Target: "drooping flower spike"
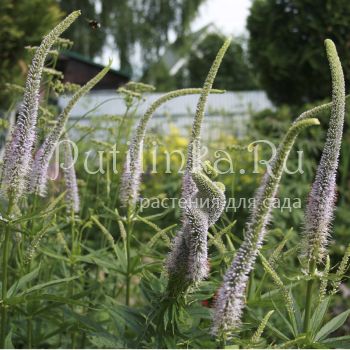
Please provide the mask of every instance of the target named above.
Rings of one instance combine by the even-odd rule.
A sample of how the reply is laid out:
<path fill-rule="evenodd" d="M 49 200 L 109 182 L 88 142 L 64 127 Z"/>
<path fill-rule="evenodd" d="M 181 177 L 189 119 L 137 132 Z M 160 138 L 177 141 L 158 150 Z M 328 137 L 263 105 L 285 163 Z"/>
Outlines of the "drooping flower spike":
<path fill-rule="evenodd" d="M 224 187 L 211 181 L 210 176 L 215 174 L 214 169 L 210 167 L 208 163 L 205 164 L 203 173 L 201 168 L 200 151 L 200 140 L 201 126 L 204 115 L 207 100 L 223 58 L 230 44 L 230 40 L 226 40 L 219 51 L 210 69 L 204 84 L 203 89 L 198 102 L 194 121 L 192 127 L 191 138 L 188 147 L 188 152 L 185 173 L 183 178 L 182 193 L 182 197 L 185 202 L 185 209 L 182 214 L 182 226 L 175 238 L 167 260 L 167 270 L 169 278 L 168 287 L 168 291 L 175 295 L 186 290 L 191 284 L 196 283 L 206 277 L 208 273 L 207 248 L 207 232 L 210 226 L 216 222 L 220 216 L 225 206 Z M 205 198 L 209 199 L 210 205 L 206 208 L 192 203 Z M 219 204 L 217 210 L 211 206 L 214 200 Z M 208 189 L 211 189 L 212 193 L 208 193 Z"/>
<path fill-rule="evenodd" d="M 26 187 L 27 176 L 30 170 L 31 166 L 32 153 L 36 135 L 36 127 L 39 104 L 39 94 L 42 72 L 46 57 L 49 52 L 51 47 L 62 33 L 73 23 L 80 14 L 80 11 L 74 11 L 52 30 L 43 40 L 40 46 L 36 51 L 30 66 L 27 78 L 23 100 L 20 110 L 18 120 L 15 126 L 10 140 L 6 146 L 4 158 L 4 164 L 2 172 L 2 187 L 7 193 L 10 202 L 15 204 L 24 191 Z"/>
<path fill-rule="evenodd" d="M 194 169 L 198 169 L 200 165 L 200 159 L 199 159 L 201 144 L 200 145 L 201 129 L 202 123 L 209 94 L 224 56 L 232 40 L 226 39 L 219 51 L 209 71 L 203 86 L 203 90 L 198 101 L 196 112 L 192 126 L 191 137 L 188 147 L 187 161 L 182 188 L 182 198 L 188 200 L 196 191 L 196 189 L 190 173 Z"/>
<path fill-rule="evenodd" d="M 303 252 L 309 262 L 312 261 L 318 263 L 322 262 L 327 252 L 327 245 L 331 221 L 332 221 L 335 204 L 336 186 L 336 176 L 341 145 L 343 130 L 345 111 L 345 85 L 342 67 L 334 44 L 331 40 L 327 39 L 325 43 L 326 50 L 331 72 L 332 82 L 332 103 L 331 114 L 327 136 L 320 162 L 317 169 L 315 180 L 310 191 L 307 205 L 305 213 L 305 223 Z"/>
<path fill-rule="evenodd" d="M 200 94 L 203 90 L 199 88 L 188 88 L 184 89 L 181 89 L 170 92 L 162 96 L 151 104 L 139 122 L 131 142 L 124 166 L 124 169 L 121 181 L 120 199 L 121 203 L 124 207 L 134 207 L 137 201 L 139 192 L 142 169 L 141 163 L 142 161 L 142 156 L 143 144 L 148 123 L 157 109 L 165 103 L 175 98 L 182 96 L 196 94 Z M 209 93 L 222 93 L 225 91 L 212 89 Z"/>
<path fill-rule="evenodd" d="M 47 173 L 50 161 L 64 130 L 71 111 L 81 97 L 90 91 L 106 74 L 109 70 L 111 65 L 111 60 L 107 67 L 106 67 L 75 93 L 67 105 L 57 119 L 57 122 L 54 128 L 53 128 L 35 154 L 32 170 L 29 192 L 38 194 L 41 196 L 46 196 L 47 178 Z"/>
<path fill-rule="evenodd" d="M 186 219 L 176 237 L 167 261 L 167 270 L 169 277 L 169 284 L 168 289 L 172 289 L 171 293 L 179 294 L 174 290 L 186 290 L 187 286 L 198 282 L 207 277 L 209 270 L 207 258 L 207 235 L 209 227 L 217 221 L 223 212 L 226 202 L 224 194 L 225 187 L 222 183 L 213 181 L 216 173 L 207 161 L 201 170 L 195 170 L 191 173 L 192 179 L 197 189 L 196 193 L 186 202 L 184 213 Z"/>
<path fill-rule="evenodd" d="M 250 220 L 247 225 L 244 240 L 236 254 L 232 264 L 224 276 L 224 281 L 222 286 L 218 291 L 214 315 L 213 334 L 221 334 L 239 327 L 243 310 L 245 305 L 245 295 L 249 274 L 254 266 L 258 252 L 262 245 L 266 233 L 266 229 L 273 205 L 273 200 L 276 195 L 283 171 L 283 166 L 286 161 L 297 136 L 305 128 L 314 125 L 319 125 L 318 119 L 311 118 L 301 120 L 293 124 L 290 128 L 282 141 L 272 162 L 271 170 L 266 172 L 263 178 L 262 183 L 257 191 Z"/>

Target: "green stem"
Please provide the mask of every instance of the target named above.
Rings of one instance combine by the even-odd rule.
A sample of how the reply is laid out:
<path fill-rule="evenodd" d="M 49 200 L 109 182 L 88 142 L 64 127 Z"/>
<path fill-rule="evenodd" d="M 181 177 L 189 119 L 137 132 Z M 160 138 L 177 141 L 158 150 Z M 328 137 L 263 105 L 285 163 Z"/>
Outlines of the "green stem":
<path fill-rule="evenodd" d="M 75 226 L 75 215 L 73 209 L 72 209 L 70 214 L 71 230 L 72 247 L 71 250 L 71 276 L 75 276 L 75 261 L 76 255 L 80 254 L 77 252 L 78 247 Z M 71 333 L 71 348 L 74 349 L 76 348 L 76 334 L 75 327 L 73 327 Z M 72 281 L 70 284 L 69 293 L 69 297 L 71 298 L 73 297 L 75 292 L 74 288 L 74 284 Z M 75 312 L 74 305 L 71 305 L 71 309 L 73 313 Z"/>
<path fill-rule="evenodd" d="M 131 211 L 132 210 L 128 209 L 127 219 L 126 242 L 126 255 L 127 263 L 126 282 L 126 289 L 125 304 L 129 307 L 130 299 L 130 253 L 131 223 Z"/>
<path fill-rule="evenodd" d="M 115 144 L 115 147 L 116 151 L 119 151 L 119 148 L 121 144 L 121 130 L 125 120 L 129 117 L 130 117 L 129 114 L 130 107 L 127 107 L 120 123 L 117 129 L 117 140 Z M 116 191 L 113 199 L 110 208 L 115 208 L 117 204 L 118 196 L 118 191 Z M 107 222 L 107 228 L 110 232 L 112 222 L 111 218 L 109 218 Z M 112 171 L 112 176 L 115 175 L 114 172 L 114 168 Z M 108 196 L 108 200 L 110 201 L 110 196 Z"/>
<path fill-rule="evenodd" d="M 3 245 L 3 264 L 2 287 L 2 300 L 1 325 L 1 342 L 0 347 L 3 348 L 5 347 L 6 330 L 7 322 L 7 309 L 5 301 L 7 295 L 8 275 L 8 261 L 9 241 L 10 233 L 7 224 L 5 232 L 5 237 Z"/>
<path fill-rule="evenodd" d="M 30 317 L 27 321 L 27 345 L 28 349 L 32 349 L 32 320 Z"/>
<path fill-rule="evenodd" d="M 8 319 L 7 311 L 6 300 L 8 289 L 8 259 L 9 255 L 10 233 L 10 228 L 8 222 L 5 229 L 5 236 L 3 244 L 3 250 L 2 273 L 2 301 L 1 318 L 0 341 L 0 347 L 5 348 L 6 331 Z M 13 205 L 12 199 L 10 198 L 8 207 L 7 212 L 7 216 L 9 220 Z"/>
<path fill-rule="evenodd" d="M 247 292 L 248 301 L 252 300 L 254 297 L 254 291 L 253 287 L 254 279 L 254 271 L 252 271 L 249 276 L 248 293 Z"/>
<path fill-rule="evenodd" d="M 306 299 L 305 308 L 304 329 L 304 333 L 308 333 L 309 331 L 311 313 L 312 301 L 312 293 L 314 282 L 314 274 L 316 266 L 314 259 L 309 264 L 309 272 L 310 278 L 307 283 L 307 288 Z"/>

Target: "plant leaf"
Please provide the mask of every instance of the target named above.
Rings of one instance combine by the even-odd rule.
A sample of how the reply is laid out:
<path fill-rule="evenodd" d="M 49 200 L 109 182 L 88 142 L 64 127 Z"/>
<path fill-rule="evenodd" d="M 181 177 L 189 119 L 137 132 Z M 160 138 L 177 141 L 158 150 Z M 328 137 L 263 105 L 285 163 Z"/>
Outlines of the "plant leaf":
<path fill-rule="evenodd" d="M 327 348 L 333 347 L 331 348 L 341 348 L 346 349 L 350 348 L 350 335 L 346 336 L 332 338 L 329 338 L 323 341 L 322 344 L 324 344 L 328 347 Z"/>
<path fill-rule="evenodd" d="M 81 276 L 73 276 L 73 277 L 58 279 L 43 283 L 35 286 L 26 290 L 23 294 L 29 294 L 35 291 L 39 290 L 55 285 L 71 281 L 80 277 Z"/>
<path fill-rule="evenodd" d="M 327 297 L 318 305 L 311 319 L 311 334 L 314 336 L 319 329 L 319 328 L 321 325 L 328 308 L 330 299 L 331 298 Z"/>
<path fill-rule="evenodd" d="M 23 276 L 13 284 L 10 288 L 7 293 L 7 298 L 9 298 L 17 294 L 17 292 L 23 289 L 26 285 L 37 277 L 40 269 L 40 264 L 37 268 L 27 274 Z"/>
<path fill-rule="evenodd" d="M 322 327 L 320 331 L 316 334 L 315 339 L 315 341 L 321 340 L 339 328 L 344 324 L 350 313 L 350 309 L 349 309 L 340 314 L 331 320 Z"/>
<path fill-rule="evenodd" d="M 10 331 L 7 335 L 5 339 L 5 349 L 15 349 L 12 342 L 12 327 Z"/>

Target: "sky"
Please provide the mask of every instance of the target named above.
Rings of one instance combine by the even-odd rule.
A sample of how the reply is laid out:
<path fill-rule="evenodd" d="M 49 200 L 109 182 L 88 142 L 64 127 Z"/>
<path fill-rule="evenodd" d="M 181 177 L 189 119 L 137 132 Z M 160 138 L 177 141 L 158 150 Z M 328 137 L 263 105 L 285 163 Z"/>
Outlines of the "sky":
<path fill-rule="evenodd" d="M 245 31 L 246 20 L 249 13 L 249 9 L 251 4 L 251 0 L 208 0 L 203 4 L 201 5 L 198 16 L 192 25 L 192 30 L 197 30 L 209 23 L 214 23 L 225 35 L 232 34 L 239 35 Z"/>
<path fill-rule="evenodd" d="M 208 0 L 200 6 L 198 17 L 193 22 L 191 28 L 194 31 L 198 30 L 208 24 L 213 23 L 221 31 L 226 35 L 239 35 L 245 33 L 246 20 L 249 13 L 249 9 L 251 4 L 251 0 Z M 107 45 L 102 56 L 97 60 L 105 65 L 108 61 L 109 57 L 113 57 L 112 67 L 118 70 L 119 64 L 114 51 L 111 47 L 114 45 Z M 172 36 L 170 34 L 170 40 L 172 40 Z M 136 60 L 136 64 L 138 60 L 137 57 Z"/>

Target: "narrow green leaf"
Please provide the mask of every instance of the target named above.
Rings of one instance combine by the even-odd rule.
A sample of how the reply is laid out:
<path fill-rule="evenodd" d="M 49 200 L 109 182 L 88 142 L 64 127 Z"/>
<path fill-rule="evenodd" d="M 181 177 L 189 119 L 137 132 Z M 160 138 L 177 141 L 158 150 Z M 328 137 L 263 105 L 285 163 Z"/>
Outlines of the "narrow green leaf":
<path fill-rule="evenodd" d="M 286 335 L 276 328 L 269 323 L 267 323 L 266 327 L 278 338 L 286 342 L 290 341 L 290 340 Z M 254 309 L 249 308 L 250 312 L 251 310 L 250 314 L 254 320 L 261 322 L 262 322 L 263 318 L 254 316 Z"/>
<path fill-rule="evenodd" d="M 272 303 L 275 309 L 276 310 L 280 317 L 286 325 L 292 335 L 295 336 L 295 329 L 293 328 L 293 324 L 287 319 L 279 309 L 272 299 Z"/>
<path fill-rule="evenodd" d="M 92 264 L 109 269 L 113 270 L 123 275 L 127 274 L 126 273 L 126 272 L 119 269 L 117 267 L 115 263 L 113 263 L 113 260 L 109 261 L 93 256 L 80 256 L 76 257 L 77 262 L 78 261 Z"/>
<path fill-rule="evenodd" d="M 57 260 L 62 260 L 69 263 L 70 261 L 69 259 L 63 256 L 50 251 L 46 250 L 42 248 L 37 249 L 42 253 L 52 258 L 59 259 Z"/>
<path fill-rule="evenodd" d="M 298 333 L 301 333 L 303 328 L 303 322 L 300 308 L 291 291 L 291 296 L 294 308 L 294 313 L 297 327 Z"/>
<path fill-rule="evenodd" d="M 349 349 L 350 347 L 350 335 L 348 335 L 346 336 L 337 337 L 333 338 L 329 338 L 323 341 L 322 344 L 325 344 L 327 348 L 333 347 L 331 348 L 345 349 Z"/>
<path fill-rule="evenodd" d="M 37 268 L 27 274 L 23 276 L 11 286 L 7 293 L 7 298 L 11 298 L 11 297 L 16 295 L 18 291 L 22 290 L 26 285 L 32 281 L 38 276 L 40 269 L 40 264 Z"/>
<path fill-rule="evenodd" d="M 110 334 L 106 332 L 99 332 L 95 333 L 95 332 L 88 335 L 89 339 L 93 345 L 97 348 L 104 349 L 116 349 L 123 348 L 124 346 L 122 342 L 118 339 L 111 334 Z"/>
<path fill-rule="evenodd" d="M 107 305 L 105 306 L 111 316 L 114 319 L 118 322 L 122 322 L 137 334 L 141 334 L 143 330 L 143 324 L 144 320 L 136 313 L 135 313 L 133 309 L 128 307 L 124 305 L 120 305 L 116 304 L 111 308 L 111 307 Z"/>
<path fill-rule="evenodd" d="M 311 332 L 312 336 L 315 336 L 321 325 L 328 308 L 330 299 L 329 297 L 326 297 L 317 307 L 311 319 Z"/>
<path fill-rule="evenodd" d="M 36 285 L 36 286 L 33 287 L 26 290 L 23 294 L 24 295 L 26 295 L 38 290 L 44 289 L 51 286 L 67 282 L 69 282 L 76 279 L 80 277 L 81 276 L 74 276 L 72 277 L 59 279 Z"/>
<path fill-rule="evenodd" d="M 323 339 L 333 332 L 339 328 L 344 324 L 350 313 L 350 309 L 348 310 L 347 310 L 335 317 L 322 327 L 320 331 L 316 334 L 315 339 L 315 341 L 321 340 Z"/>
<path fill-rule="evenodd" d="M 5 339 L 5 349 L 15 349 L 15 348 L 12 342 L 12 327 L 10 331 L 7 335 Z"/>
<path fill-rule="evenodd" d="M 61 209 L 63 207 L 58 207 L 58 205 L 62 200 L 65 197 L 66 191 L 62 193 L 56 198 L 46 207 L 42 210 L 33 214 L 27 215 L 22 216 L 17 219 L 13 220 L 12 223 L 17 224 L 21 222 L 25 222 L 31 220 L 38 219 L 44 217 L 46 217 L 51 214 Z"/>

